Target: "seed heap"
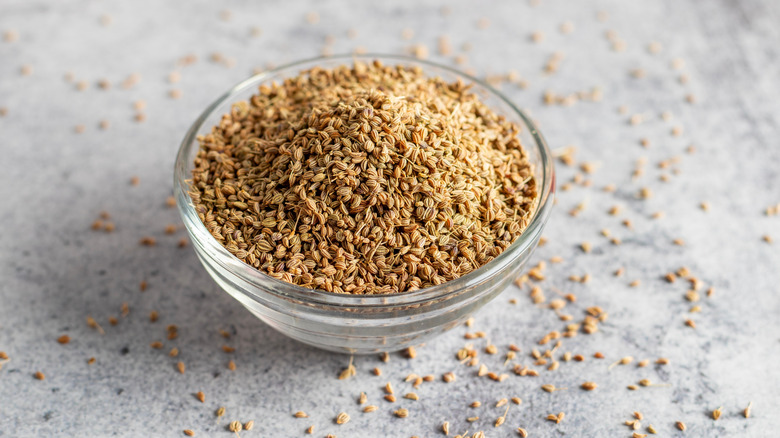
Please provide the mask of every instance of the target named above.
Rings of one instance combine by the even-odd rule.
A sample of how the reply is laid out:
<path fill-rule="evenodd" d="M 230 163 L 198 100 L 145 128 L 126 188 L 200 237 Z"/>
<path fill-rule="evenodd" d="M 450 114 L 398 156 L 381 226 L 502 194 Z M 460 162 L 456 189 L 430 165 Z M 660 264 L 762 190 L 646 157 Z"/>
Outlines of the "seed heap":
<path fill-rule="evenodd" d="M 532 167 L 517 137 L 520 127 L 489 110 L 463 82 L 448 83 L 439 78 L 426 78 L 420 68 L 356 63 L 352 68 L 342 66 L 329 71 L 316 67 L 278 85 L 264 86 L 248 101 L 236 103 L 209 135 L 199 136 L 200 150 L 196 159 L 190 193 L 198 215 L 210 232 L 234 256 L 277 279 L 309 288 L 339 293 L 364 294 L 396 293 L 416 290 L 458 278 L 494 259 L 520 236 L 533 215 L 537 191 Z"/>

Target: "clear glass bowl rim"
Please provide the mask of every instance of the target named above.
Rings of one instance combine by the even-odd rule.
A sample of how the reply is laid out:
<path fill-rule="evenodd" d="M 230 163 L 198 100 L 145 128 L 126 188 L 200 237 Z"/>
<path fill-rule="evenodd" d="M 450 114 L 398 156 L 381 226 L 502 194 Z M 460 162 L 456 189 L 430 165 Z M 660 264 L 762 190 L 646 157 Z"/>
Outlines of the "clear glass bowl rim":
<path fill-rule="evenodd" d="M 501 93 L 483 81 L 446 65 L 401 55 L 377 54 L 372 53 L 360 55 L 340 55 L 310 58 L 293 62 L 250 77 L 235 85 L 208 106 L 198 117 L 185 134 L 177 154 L 174 171 L 174 192 L 179 211 L 190 234 L 207 250 L 205 255 L 221 267 L 251 284 L 263 284 L 258 288 L 263 292 L 275 294 L 285 299 L 290 299 L 306 303 L 326 305 L 332 307 L 381 307 L 422 303 L 434 299 L 444 299 L 449 294 L 453 294 L 496 274 L 513 260 L 529 250 L 548 219 L 554 193 L 555 181 L 553 158 L 545 140 L 533 120 Z M 536 210 L 528 226 L 517 240 L 493 260 L 466 275 L 442 284 L 410 292 L 368 295 L 341 294 L 306 288 L 273 278 L 240 260 L 230 253 L 213 237 L 199 218 L 193 206 L 187 189 L 191 169 L 188 156 L 193 147 L 199 147 L 196 138 L 205 121 L 211 117 L 216 110 L 250 88 L 256 88 L 262 83 L 279 74 L 308 65 L 312 67 L 319 63 L 331 64 L 335 61 L 372 63 L 375 59 L 387 65 L 390 60 L 406 65 L 420 65 L 442 70 L 464 80 L 478 85 L 503 102 L 522 120 L 534 141 L 541 161 L 542 179 L 538 187 Z"/>

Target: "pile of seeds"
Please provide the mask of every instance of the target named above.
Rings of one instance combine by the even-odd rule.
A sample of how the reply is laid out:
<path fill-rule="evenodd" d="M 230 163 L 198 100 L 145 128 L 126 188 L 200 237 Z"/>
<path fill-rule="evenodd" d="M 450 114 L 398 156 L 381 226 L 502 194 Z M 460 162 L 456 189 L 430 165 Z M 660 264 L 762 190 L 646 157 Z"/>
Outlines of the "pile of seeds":
<path fill-rule="evenodd" d="M 426 77 L 420 68 L 357 63 L 352 67 L 343 66 L 330 70 L 314 68 L 278 85 L 264 86 L 248 101 L 236 103 L 209 135 L 199 136 L 200 149 L 195 161 L 190 193 L 197 212 L 207 229 L 231 254 L 272 277 L 309 288 L 339 293 L 364 294 L 396 293 L 416 290 L 453 280 L 493 260 L 523 233 L 535 211 L 537 190 L 532 167 L 518 139 L 519 127 L 488 109 L 465 83 Z"/>

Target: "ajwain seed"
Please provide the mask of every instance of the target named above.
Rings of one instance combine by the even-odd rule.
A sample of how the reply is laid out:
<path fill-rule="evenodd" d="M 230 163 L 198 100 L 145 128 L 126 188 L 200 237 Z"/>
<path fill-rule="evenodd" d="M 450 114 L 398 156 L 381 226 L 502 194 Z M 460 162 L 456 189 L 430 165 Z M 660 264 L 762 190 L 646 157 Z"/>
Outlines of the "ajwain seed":
<path fill-rule="evenodd" d="M 407 418 L 409 413 L 407 409 L 403 408 L 394 411 L 394 415 L 399 418 Z"/>
<path fill-rule="evenodd" d="M 336 424 L 342 425 L 348 422 L 350 419 L 349 415 L 344 412 L 340 412 L 342 413 L 339 413 L 335 420 Z"/>

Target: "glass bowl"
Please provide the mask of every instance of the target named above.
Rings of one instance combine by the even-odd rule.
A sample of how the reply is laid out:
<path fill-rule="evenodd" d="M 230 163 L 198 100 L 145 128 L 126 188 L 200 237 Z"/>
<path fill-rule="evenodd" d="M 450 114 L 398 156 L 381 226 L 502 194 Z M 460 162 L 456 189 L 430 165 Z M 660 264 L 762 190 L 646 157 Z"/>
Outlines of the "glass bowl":
<path fill-rule="evenodd" d="M 536 247 L 549 216 L 554 195 L 554 173 L 552 157 L 544 139 L 531 119 L 500 93 L 481 81 L 451 68 L 402 56 L 382 55 L 320 57 L 294 63 L 252 77 L 234 86 L 205 109 L 186 133 L 177 155 L 174 172 L 175 195 L 179 211 L 200 261 L 217 284 L 260 319 L 283 334 L 304 343 L 328 350 L 356 354 L 398 350 L 421 343 L 462 323 L 472 314 L 503 291 L 520 273 Z M 366 295 L 338 294 L 304 288 L 275 279 L 246 264 L 227 251 L 208 231 L 197 215 L 188 192 L 194 158 L 199 148 L 198 135 L 208 133 L 235 102 L 246 100 L 255 93 L 260 85 L 282 80 L 314 67 L 333 67 L 358 61 L 368 63 L 379 59 L 384 65 L 395 64 L 421 67 L 427 76 L 438 76 L 448 81 L 462 80 L 473 85 L 471 91 L 477 93 L 490 108 L 521 126 L 520 139 L 534 167 L 534 175 L 538 182 L 536 211 L 524 233 L 510 246 L 492 261 L 461 277 L 436 286 L 400 294 Z"/>

